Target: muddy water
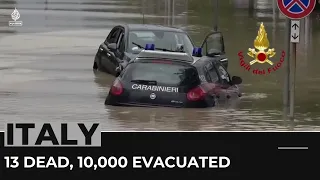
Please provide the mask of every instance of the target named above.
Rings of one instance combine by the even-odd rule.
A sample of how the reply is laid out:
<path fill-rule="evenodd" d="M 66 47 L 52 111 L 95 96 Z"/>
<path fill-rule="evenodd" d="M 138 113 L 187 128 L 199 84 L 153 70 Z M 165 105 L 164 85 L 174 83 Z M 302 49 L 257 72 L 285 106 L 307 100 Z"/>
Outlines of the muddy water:
<path fill-rule="evenodd" d="M 316 50 L 320 39 L 319 31 L 320 23 L 315 14 L 303 23 L 301 42 L 298 46 L 296 114 L 295 123 L 285 121 L 282 116 L 282 92 L 284 76 L 282 68 L 268 75 L 255 75 L 239 66 L 238 52 L 243 51 L 245 55 L 248 48 L 253 48 L 253 41 L 257 33 L 259 22 L 264 21 L 271 46 L 276 49 L 277 54 L 273 61 L 279 61 L 281 50 L 284 50 L 284 17 L 275 10 L 271 1 L 265 1 L 259 0 L 254 4 L 255 10 L 249 10 L 249 1 L 241 0 L 220 1 L 219 29 L 225 34 L 226 50 L 229 56 L 231 74 L 241 76 L 244 81 L 242 87 L 245 94 L 240 100 L 227 102 L 214 108 L 202 109 L 144 108 L 126 107 L 105 107 L 103 103 L 114 78 L 103 73 L 96 73 L 92 71 L 92 63 L 97 47 L 104 39 L 113 26 L 120 23 L 152 23 L 176 26 L 187 30 L 197 43 L 201 43 L 203 36 L 213 28 L 212 10 L 205 0 L 200 4 L 195 0 L 175 0 L 173 4 L 166 0 L 146 0 L 144 4 L 139 0 L 114 1 L 102 0 L 24 0 L 17 1 L 7 0 L 0 3 L 0 122 L 20 121 L 51 122 L 57 121 L 74 122 L 92 121 L 101 123 L 104 130 L 320 130 L 320 87 L 319 58 L 320 52 Z M 9 27 L 7 22 L 11 20 L 10 15 L 16 6 L 21 15 L 22 27 Z M 250 57 L 246 56 L 246 62 L 250 61 Z M 4 130 L 1 123 L 0 130 Z M 141 13 L 145 12 L 144 19 Z"/>

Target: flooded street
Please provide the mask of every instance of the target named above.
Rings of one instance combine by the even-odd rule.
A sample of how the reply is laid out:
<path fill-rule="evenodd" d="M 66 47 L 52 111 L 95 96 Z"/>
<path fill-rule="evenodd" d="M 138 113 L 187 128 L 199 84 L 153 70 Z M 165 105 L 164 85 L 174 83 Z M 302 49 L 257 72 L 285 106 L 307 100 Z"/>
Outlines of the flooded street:
<path fill-rule="evenodd" d="M 253 48 L 253 42 L 257 34 L 260 22 L 264 22 L 270 43 L 271 48 L 275 48 L 277 55 L 273 60 L 278 61 L 282 50 L 285 50 L 285 19 L 271 0 L 256 0 L 254 6 L 256 10 L 249 10 L 249 0 L 236 0 L 220 1 L 219 20 L 219 28 L 224 34 L 226 49 L 229 60 L 229 68 L 231 75 L 241 76 L 243 80 L 242 87 L 244 94 L 239 101 L 231 101 L 213 108 L 201 109 L 192 109 L 115 107 L 105 106 L 104 101 L 114 78 L 102 72 L 94 72 L 92 68 L 93 60 L 98 47 L 108 34 L 111 28 L 120 23 L 146 23 L 159 24 L 179 27 L 187 31 L 195 42 L 199 45 L 207 34 L 213 27 L 213 8 L 210 0 L 201 0 L 201 5 L 195 0 L 144 0 L 113 0 L 1 0 L 0 6 L 0 122 L 26 121 L 33 122 L 52 122 L 56 121 L 75 122 L 101 122 L 103 130 L 217 130 L 320 130 L 320 75 L 319 71 L 320 63 L 319 59 L 320 53 L 317 49 L 320 43 L 320 20 L 317 15 L 313 14 L 301 23 L 301 39 L 297 47 L 297 51 L 296 119 L 294 123 L 283 120 L 283 96 L 284 67 L 268 75 L 254 75 L 243 68 L 239 65 L 238 51 L 243 51 L 246 55 L 248 48 Z M 21 16 L 19 21 L 23 21 L 23 27 L 8 27 L 8 21 L 12 21 L 11 14 L 16 6 Z M 0 131 L 5 127 L 0 123 Z M 145 12 L 144 20 L 141 12 Z"/>

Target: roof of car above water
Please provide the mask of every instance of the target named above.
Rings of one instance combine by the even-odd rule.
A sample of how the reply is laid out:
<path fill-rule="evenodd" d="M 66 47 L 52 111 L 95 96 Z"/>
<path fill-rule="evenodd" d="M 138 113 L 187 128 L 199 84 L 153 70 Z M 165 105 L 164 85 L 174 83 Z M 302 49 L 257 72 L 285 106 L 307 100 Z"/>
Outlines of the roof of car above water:
<path fill-rule="evenodd" d="M 193 57 L 187 53 L 177 52 L 158 51 L 156 51 L 158 50 L 142 50 L 136 57 L 134 61 L 139 61 L 139 59 L 144 58 L 164 59 L 176 61 L 179 61 L 187 63 L 192 64 L 194 61 Z"/>
<path fill-rule="evenodd" d="M 203 57 L 195 59 L 194 63 L 192 65 L 198 68 L 200 68 L 207 64 L 208 62 L 212 62 L 214 61 L 219 62 L 219 58 L 217 56 L 216 58 L 212 57 L 203 56 Z"/>
<path fill-rule="evenodd" d="M 122 26 L 126 26 L 129 30 L 129 31 L 140 30 L 150 30 L 152 31 L 157 30 L 171 32 L 178 32 L 183 33 L 184 31 L 180 29 L 177 28 L 164 26 L 160 25 L 144 24 L 126 24 Z"/>

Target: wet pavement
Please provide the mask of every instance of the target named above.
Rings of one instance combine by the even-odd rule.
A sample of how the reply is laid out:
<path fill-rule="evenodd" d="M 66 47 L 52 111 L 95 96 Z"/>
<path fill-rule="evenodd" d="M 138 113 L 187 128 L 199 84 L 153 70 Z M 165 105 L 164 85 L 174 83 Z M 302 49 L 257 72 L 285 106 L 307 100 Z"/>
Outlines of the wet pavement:
<path fill-rule="evenodd" d="M 238 52 L 243 51 L 245 55 L 248 48 L 253 48 L 253 41 L 256 37 L 260 22 L 264 22 L 271 45 L 279 53 L 274 59 L 278 61 L 280 52 L 285 49 L 284 38 L 285 34 L 284 23 L 285 18 L 274 8 L 272 1 L 256 1 L 254 10 L 249 10 L 249 0 L 220 1 L 219 29 L 224 33 L 226 48 L 229 58 L 230 74 L 242 76 L 243 80 L 242 88 L 245 94 L 240 100 L 227 102 L 216 107 L 204 109 L 144 108 L 132 107 L 104 107 L 104 101 L 110 86 L 114 78 L 101 72 L 93 72 L 92 67 L 93 59 L 99 44 L 104 40 L 113 26 L 120 23 L 151 23 L 175 26 L 187 30 L 198 45 L 213 26 L 213 12 L 209 0 L 205 0 L 200 4 L 195 0 L 165 0 L 130 0 L 123 1 L 93 0 L 23 0 L 17 1 L 7 0 L 0 3 L 0 122 L 20 121 L 45 122 L 63 121 L 68 122 L 101 122 L 103 130 L 249 130 L 320 130 L 320 74 L 318 68 L 320 64 L 318 58 L 320 53 L 317 49 L 320 39 L 320 21 L 315 13 L 302 24 L 302 35 L 297 54 L 297 76 L 296 119 L 294 123 L 284 120 L 282 116 L 282 92 L 284 76 L 284 67 L 271 74 L 258 76 L 244 70 L 239 64 Z M 7 22 L 12 20 L 10 16 L 16 6 L 21 16 L 19 21 L 23 21 L 23 27 L 9 27 Z M 0 130 L 3 130 L 4 125 L 0 124 Z M 145 12 L 144 19 L 141 12 Z"/>

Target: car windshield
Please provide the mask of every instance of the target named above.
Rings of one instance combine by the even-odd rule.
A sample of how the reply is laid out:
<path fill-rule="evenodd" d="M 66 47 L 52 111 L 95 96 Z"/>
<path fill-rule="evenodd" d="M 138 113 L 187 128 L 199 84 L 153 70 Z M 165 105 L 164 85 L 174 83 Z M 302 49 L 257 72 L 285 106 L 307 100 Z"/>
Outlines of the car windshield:
<path fill-rule="evenodd" d="M 159 61 L 155 61 L 153 64 L 152 61 L 145 63 L 133 63 L 128 65 L 123 75 L 123 79 L 127 81 L 155 81 L 159 85 L 182 86 L 186 86 L 198 82 L 198 78 L 196 69 L 190 66 L 177 64 L 159 63 Z"/>
<path fill-rule="evenodd" d="M 193 45 L 189 37 L 186 33 L 163 31 L 151 31 L 145 30 L 141 31 L 133 31 L 129 32 L 129 44 L 128 52 L 132 52 L 136 49 L 140 49 L 135 45 L 131 43 L 133 42 L 142 46 L 143 48 L 147 44 L 155 44 L 156 49 L 157 48 L 166 49 L 170 50 L 177 51 L 181 50 L 181 46 L 183 49 L 183 51 L 188 53 L 192 55 L 193 47 Z"/>

